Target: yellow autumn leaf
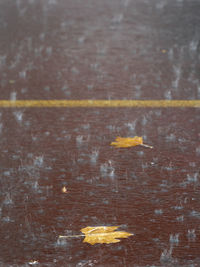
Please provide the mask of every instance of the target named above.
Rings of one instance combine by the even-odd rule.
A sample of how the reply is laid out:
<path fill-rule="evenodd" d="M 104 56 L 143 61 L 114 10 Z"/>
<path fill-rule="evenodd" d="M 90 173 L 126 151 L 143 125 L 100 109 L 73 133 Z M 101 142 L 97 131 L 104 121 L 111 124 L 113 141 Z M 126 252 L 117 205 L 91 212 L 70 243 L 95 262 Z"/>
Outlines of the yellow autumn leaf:
<path fill-rule="evenodd" d="M 89 244 L 93 245 L 97 243 L 107 243 L 107 244 L 120 242 L 121 240 L 117 239 L 120 238 L 126 238 L 132 235 L 133 234 L 123 231 L 114 231 L 120 226 L 109 226 L 111 227 L 105 226 L 100 226 L 98 227 L 88 227 L 81 229 L 81 232 L 85 234 L 85 240 L 84 238 L 83 242 L 91 243 Z"/>
<path fill-rule="evenodd" d="M 105 243 L 107 244 L 120 242 L 121 240 L 118 238 L 126 238 L 132 235 L 134 235 L 133 234 L 123 231 L 114 231 L 120 227 L 118 226 L 99 226 L 97 227 L 88 227 L 82 228 L 80 231 L 85 235 L 81 235 L 63 236 L 59 236 L 59 238 L 64 238 L 79 237 L 83 236 L 85 237 L 83 241 L 93 245 L 97 243 Z"/>
<path fill-rule="evenodd" d="M 125 148 L 139 145 L 151 148 L 154 148 L 151 146 L 147 145 L 143 143 L 143 138 L 141 137 L 136 136 L 134 137 L 117 137 L 115 140 L 115 142 L 112 142 L 111 145 L 116 147 L 119 148 Z"/>

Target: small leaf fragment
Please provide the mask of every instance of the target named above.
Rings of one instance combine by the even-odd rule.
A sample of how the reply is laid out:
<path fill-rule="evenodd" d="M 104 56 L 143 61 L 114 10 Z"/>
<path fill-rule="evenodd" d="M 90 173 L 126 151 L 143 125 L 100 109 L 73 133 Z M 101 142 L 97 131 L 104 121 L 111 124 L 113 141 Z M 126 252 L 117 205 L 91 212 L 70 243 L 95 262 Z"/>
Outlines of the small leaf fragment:
<path fill-rule="evenodd" d="M 10 84 L 14 84 L 15 82 L 15 80 L 9 80 L 9 81 Z"/>
<path fill-rule="evenodd" d="M 141 137 L 136 136 L 134 137 L 117 137 L 115 140 L 115 142 L 112 142 L 111 145 L 116 147 L 119 148 L 124 148 L 140 145 L 146 147 L 152 148 L 154 147 L 144 144 L 143 143 L 143 138 Z"/>
<path fill-rule="evenodd" d="M 64 187 L 66 186 L 62 187 L 62 191 L 61 189 L 62 193 L 68 193 L 68 191 L 66 187 Z"/>
<path fill-rule="evenodd" d="M 37 260 L 31 260 L 30 262 L 29 260 L 29 265 L 35 265 L 39 263 Z"/>

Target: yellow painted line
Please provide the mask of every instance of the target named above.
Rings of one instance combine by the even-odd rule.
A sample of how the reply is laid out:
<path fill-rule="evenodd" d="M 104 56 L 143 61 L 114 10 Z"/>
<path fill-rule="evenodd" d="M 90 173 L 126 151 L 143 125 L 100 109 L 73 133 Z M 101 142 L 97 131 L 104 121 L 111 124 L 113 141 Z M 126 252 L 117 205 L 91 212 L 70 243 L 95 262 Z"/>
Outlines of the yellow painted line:
<path fill-rule="evenodd" d="M 106 108 L 104 107 L 112 108 L 116 107 L 132 108 L 136 107 L 141 108 L 167 108 L 171 107 L 180 108 L 200 108 L 200 100 L 15 100 L 17 101 L 9 100 L 0 100 L 0 108 L 31 108 L 35 107 L 39 108 L 62 107 L 70 108 L 85 107 L 83 108 L 92 107 L 99 107 Z"/>

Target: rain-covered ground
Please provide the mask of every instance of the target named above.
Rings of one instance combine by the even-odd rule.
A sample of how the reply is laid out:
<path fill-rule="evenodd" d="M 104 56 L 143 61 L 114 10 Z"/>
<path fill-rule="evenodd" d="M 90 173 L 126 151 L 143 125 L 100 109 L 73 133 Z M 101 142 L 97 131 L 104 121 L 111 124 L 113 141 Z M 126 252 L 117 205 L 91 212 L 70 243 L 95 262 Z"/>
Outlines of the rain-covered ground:
<path fill-rule="evenodd" d="M 0 108 L 0 244 L 0 266 L 23 267 L 28 266 L 65 266 L 69 267 L 96 266 L 155 267 L 162 266 L 200 266 L 200 118 L 200 108 L 38 108 L 27 108 Z M 98 0 L 0 0 L 0 98 L 13 101 L 23 99 L 31 100 L 50 99 L 130 99 L 143 100 L 158 99 L 175 100 L 179 99 L 192 100 L 200 98 L 200 2 L 196 0 Z M 91 245 L 83 242 L 83 237 L 59 239 L 59 235 L 79 235 L 81 229 L 88 226 L 115 226 L 134 235 L 115 244 L 99 244 Z M 124 149 L 110 146 L 117 136 L 137 136 L 143 136 L 145 144 L 153 145 L 153 150 L 140 146 Z"/>

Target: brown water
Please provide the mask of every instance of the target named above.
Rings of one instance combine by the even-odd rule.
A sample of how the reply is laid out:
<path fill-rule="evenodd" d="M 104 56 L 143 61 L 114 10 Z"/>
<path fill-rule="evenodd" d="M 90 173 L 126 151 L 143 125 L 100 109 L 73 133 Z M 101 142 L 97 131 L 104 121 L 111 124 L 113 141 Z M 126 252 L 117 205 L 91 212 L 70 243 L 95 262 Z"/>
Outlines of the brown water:
<path fill-rule="evenodd" d="M 0 110 L 0 144 L 1 148 L 0 161 L 0 216 L 1 240 L 0 259 L 1 266 L 160 266 L 200 266 L 199 229 L 200 215 L 199 168 L 200 144 L 199 109 L 174 108 L 71 108 L 11 108 Z M 96 99 L 198 99 L 200 95 L 199 66 L 199 34 L 200 22 L 198 1 L 167 1 L 163 0 L 149 1 L 140 0 L 110 1 L 47 0 L 43 1 L 8 1 L 0 0 L 0 67 L 1 71 L 0 86 L 1 99 Z M 58 239 L 59 235 L 79 235 L 82 228 L 89 226 L 119 226 L 120 229 L 135 234 L 127 239 L 122 239 L 120 243 L 91 245 L 83 242 L 83 238 Z M 126 149 L 116 149 L 109 145 L 118 136 L 136 136 L 143 136 L 145 143 L 155 147 L 151 149 L 138 146 Z M 67 189 L 67 193 L 61 192 L 64 185 Z"/>

